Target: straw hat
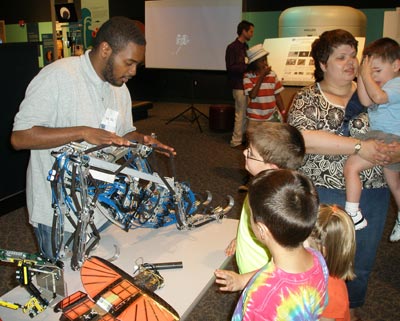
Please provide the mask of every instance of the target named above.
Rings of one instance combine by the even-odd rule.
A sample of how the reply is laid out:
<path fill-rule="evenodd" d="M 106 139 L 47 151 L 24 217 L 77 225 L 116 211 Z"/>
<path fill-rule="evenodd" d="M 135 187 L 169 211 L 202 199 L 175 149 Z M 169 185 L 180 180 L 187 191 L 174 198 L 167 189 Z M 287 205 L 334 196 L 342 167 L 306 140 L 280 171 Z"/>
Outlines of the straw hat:
<path fill-rule="evenodd" d="M 249 60 L 248 62 L 249 64 L 262 57 L 265 56 L 269 55 L 269 52 L 264 49 L 262 44 L 258 44 L 252 47 L 247 50 L 247 56 Z"/>

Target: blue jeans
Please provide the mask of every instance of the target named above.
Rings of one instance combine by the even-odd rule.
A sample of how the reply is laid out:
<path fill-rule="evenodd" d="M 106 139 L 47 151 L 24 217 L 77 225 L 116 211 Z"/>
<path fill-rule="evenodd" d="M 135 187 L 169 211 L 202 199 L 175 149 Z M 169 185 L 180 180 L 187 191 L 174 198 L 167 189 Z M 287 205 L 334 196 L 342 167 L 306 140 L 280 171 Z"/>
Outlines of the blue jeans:
<path fill-rule="evenodd" d="M 373 268 L 378 247 L 381 240 L 385 224 L 389 206 L 390 194 L 388 188 L 379 188 L 377 189 L 363 189 L 360 202 L 360 207 L 364 216 L 367 220 L 368 224 L 366 228 L 356 231 L 356 244 L 355 269 L 356 279 L 346 282 L 348 291 L 350 304 L 350 308 L 354 308 L 361 307 L 365 302 L 369 276 Z M 319 187 L 317 189 L 321 203 L 337 204 L 344 207 L 345 203 L 345 190 L 328 189 Z"/>
<path fill-rule="evenodd" d="M 53 261 L 56 259 L 53 254 L 52 247 L 52 228 L 53 227 L 41 224 L 38 224 L 38 227 L 34 227 L 34 232 L 37 239 L 38 244 L 41 255 Z M 102 225 L 98 230 L 98 232 L 104 231 L 108 226 L 112 225 L 112 221 L 108 221 Z M 64 230 L 64 238 L 63 236 L 64 243 L 69 240 L 72 235 L 73 234 Z M 72 252 L 73 248 L 73 239 L 70 245 L 69 243 L 69 248 Z M 90 227 L 89 229 L 90 233 L 91 231 Z"/>
<path fill-rule="evenodd" d="M 38 227 L 34 227 L 34 232 L 36 236 L 39 248 L 41 255 L 45 256 L 46 258 L 51 260 L 53 261 L 56 259 L 53 254 L 52 245 L 52 227 L 50 226 L 45 225 L 41 224 L 38 224 Z M 68 232 L 64 232 L 64 243 L 71 237 L 72 233 Z M 71 246 L 72 248 L 72 243 Z"/>

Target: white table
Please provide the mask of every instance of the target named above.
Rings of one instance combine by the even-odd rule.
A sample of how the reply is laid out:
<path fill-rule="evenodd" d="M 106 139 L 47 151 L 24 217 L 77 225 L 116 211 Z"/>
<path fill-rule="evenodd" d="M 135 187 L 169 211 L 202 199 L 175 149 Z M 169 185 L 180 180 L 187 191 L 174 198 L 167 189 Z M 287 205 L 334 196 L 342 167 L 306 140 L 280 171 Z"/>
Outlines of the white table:
<path fill-rule="evenodd" d="M 221 223 L 212 222 L 193 230 L 185 231 L 177 230 L 175 225 L 154 229 L 142 228 L 126 232 L 114 225 L 101 233 L 100 246 L 91 254 L 105 258 L 111 257 L 115 251 L 114 244 L 120 248 L 120 257 L 112 263 L 119 267 L 129 274 L 133 273 L 135 262 L 141 256 L 146 263 L 158 263 L 178 261 L 183 261 L 183 269 L 160 270 L 160 274 L 165 278 L 165 286 L 155 292 L 169 303 L 179 314 L 183 321 L 215 279 L 213 273 L 216 268 L 224 267 L 229 259 L 223 254 L 226 247 L 236 234 L 238 221 L 231 219 L 224 219 Z M 0 318 L 4 321 L 17 321 L 22 320 L 50 321 L 59 320 L 60 314 L 55 314 L 51 306 L 32 319 L 20 310 L 11 310 L 0 306 Z M 71 294 L 82 288 L 79 271 L 71 271 L 68 261 L 64 270 L 64 278 L 67 285 L 67 293 Z M 3 300 L 25 304 L 29 297 L 27 291 L 18 286 L 1 297 Z"/>

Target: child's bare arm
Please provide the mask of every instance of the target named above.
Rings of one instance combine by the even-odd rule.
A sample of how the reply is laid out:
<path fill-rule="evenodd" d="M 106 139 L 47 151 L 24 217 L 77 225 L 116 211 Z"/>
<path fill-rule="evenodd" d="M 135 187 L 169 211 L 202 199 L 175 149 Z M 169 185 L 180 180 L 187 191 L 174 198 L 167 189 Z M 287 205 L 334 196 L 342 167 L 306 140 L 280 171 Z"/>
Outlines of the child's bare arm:
<path fill-rule="evenodd" d="M 225 270 L 216 270 L 214 273 L 216 277 L 216 285 L 220 285 L 219 290 L 232 292 L 239 291 L 243 290 L 248 282 L 251 278 L 256 272 L 256 271 L 243 274 L 239 274 L 233 271 Z"/>
<path fill-rule="evenodd" d="M 276 104 L 278 108 L 285 120 L 286 120 L 287 111 L 281 95 L 280 93 L 279 93 L 275 95 Z"/>
<path fill-rule="evenodd" d="M 271 67 L 269 66 L 267 66 L 261 70 L 259 74 L 259 76 L 253 88 L 249 93 L 249 97 L 252 99 L 256 98 L 258 95 L 259 90 L 265 76 L 269 74 L 271 71 Z"/>
<path fill-rule="evenodd" d="M 225 253 L 227 256 L 231 256 L 235 254 L 236 248 L 236 238 L 234 238 L 229 244 L 227 248 L 225 249 Z"/>
<path fill-rule="evenodd" d="M 373 70 L 372 63 L 374 58 L 366 56 L 363 60 L 360 66 L 360 75 L 362 79 L 362 82 L 365 88 L 366 93 L 367 93 L 369 98 L 372 103 L 364 106 L 369 106 L 373 103 L 378 104 L 383 104 L 388 102 L 388 97 L 385 91 L 376 83 L 372 77 Z"/>
<path fill-rule="evenodd" d="M 360 101 L 362 105 L 367 107 L 372 105 L 373 103 L 373 102 L 368 95 L 362 78 L 360 73 L 357 79 L 357 93 Z"/>

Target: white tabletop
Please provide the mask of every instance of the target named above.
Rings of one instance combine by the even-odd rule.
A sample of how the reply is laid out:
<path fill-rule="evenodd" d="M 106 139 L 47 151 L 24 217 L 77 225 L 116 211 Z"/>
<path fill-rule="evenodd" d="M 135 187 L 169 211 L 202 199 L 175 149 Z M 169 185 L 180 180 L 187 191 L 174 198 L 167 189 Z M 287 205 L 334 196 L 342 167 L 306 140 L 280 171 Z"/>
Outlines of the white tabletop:
<path fill-rule="evenodd" d="M 225 219 L 220 222 L 212 222 L 192 230 L 177 230 L 175 225 L 154 229 L 142 228 L 126 232 L 114 225 L 101 233 L 100 246 L 90 254 L 108 259 L 115 253 L 114 244 L 120 248 L 120 255 L 118 259 L 111 262 L 129 274 L 133 274 L 135 261 L 142 256 L 144 263 L 157 263 L 183 261 L 183 269 L 159 270 L 160 274 L 164 277 L 165 283 L 164 287 L 155 292 L 171 305 L 179 314 L 182 320 L 184 320 L 214 280 L 213 272 L 217 268 L 224 267 L 228 260 L 224 253 L 225 248 L 236 235 L 238 220 Z M 54 313 L 52 308 L 50 307 L 32 319 L 20 310 L 11 310 L 0 306 L 0 316 L 3 321 L 36 320 L 40 321 L 44 320 L 48 321 L 58 320 L 60 316 Z M 66 290 L 69 295 L 82 288 L 79 271 L 71 271 L 67 261 L 64 270 L 64 278 L 67 285 Z M 25 304 L 29 297 L 25 289 L 18 287 L 0 297 L 4 300 L 21 304 Z"/>

